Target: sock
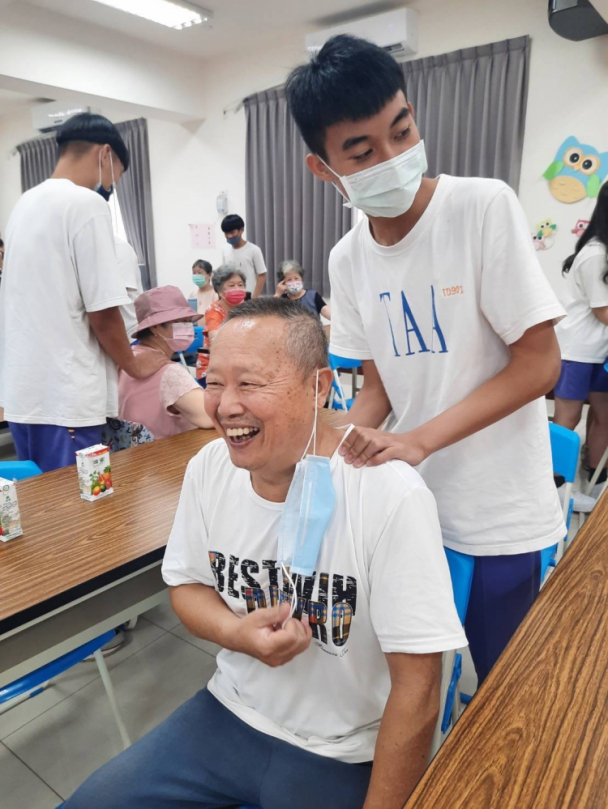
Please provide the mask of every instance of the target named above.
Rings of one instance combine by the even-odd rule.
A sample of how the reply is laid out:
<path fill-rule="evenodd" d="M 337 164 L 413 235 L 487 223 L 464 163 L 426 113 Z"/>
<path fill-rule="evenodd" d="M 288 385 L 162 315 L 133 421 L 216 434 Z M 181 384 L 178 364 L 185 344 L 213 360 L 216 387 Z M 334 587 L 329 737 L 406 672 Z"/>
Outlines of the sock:
<path fill-rule="evenodd" d="M 600 484 L 606 482 L 608 475 L 608 469 L 606 466 L 600 474 L 597 483 Z M 591 480 L 597 468 L 589 468 L 588 473 L 588 480 Z"/>

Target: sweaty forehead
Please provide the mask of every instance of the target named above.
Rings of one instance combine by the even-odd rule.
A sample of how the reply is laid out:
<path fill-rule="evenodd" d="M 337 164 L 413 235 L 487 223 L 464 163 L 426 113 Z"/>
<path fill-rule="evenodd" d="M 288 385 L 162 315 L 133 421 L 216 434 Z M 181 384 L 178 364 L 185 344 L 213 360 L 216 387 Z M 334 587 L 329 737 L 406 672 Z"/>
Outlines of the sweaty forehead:
<path fill-rule="evenodd" d="M 289 362 L 284 348 L 285 342 L 286 323 L 275 317 L 264 318 L 238 318 L 224 324 L 219 330 L 214 342 L 211 354 L 220 359 L 222 364 L 226 362 L 241 366 L 244 362 L 253 371 L 266 373 L 272 375 L 285 367 Z"/>

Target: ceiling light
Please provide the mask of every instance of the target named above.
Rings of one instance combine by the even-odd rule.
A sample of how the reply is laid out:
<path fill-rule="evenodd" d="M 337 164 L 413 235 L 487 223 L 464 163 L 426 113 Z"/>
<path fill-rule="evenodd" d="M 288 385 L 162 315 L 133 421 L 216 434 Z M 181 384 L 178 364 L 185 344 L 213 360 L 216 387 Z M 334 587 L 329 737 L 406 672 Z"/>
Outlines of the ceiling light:
<path fill-rule="evenodd" d="M 204 23 L 210 27 L 213 15 L 211 11 L 201 8 L 183 0 L 95 0 L 95 2 L 138 16 L 162 25 L 180 30 L 193 25 Z"/>

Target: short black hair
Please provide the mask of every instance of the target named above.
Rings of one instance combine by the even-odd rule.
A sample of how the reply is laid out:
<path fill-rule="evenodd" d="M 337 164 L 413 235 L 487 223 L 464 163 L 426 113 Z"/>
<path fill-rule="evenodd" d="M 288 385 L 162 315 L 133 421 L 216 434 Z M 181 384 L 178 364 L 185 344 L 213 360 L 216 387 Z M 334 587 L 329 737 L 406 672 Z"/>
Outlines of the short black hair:
<path fill-rule="evenodd" d="M 122 163 L 125 171 L 128 169 L 130 161 L 129 153 L 125 143 L 116 126 L 104 116 L 90 113 L 80 113 L 70 118 L 61 126 L 56 135 L 56 140 L 62 154 L 65 150 L 65 145 L 71 143 L 83 143 L 109 145 Z"/>
<path fill-rule="evenodd" d="M 224 233 L 228 233 L 237 230 L 244 229 L 245 225 L 244 221 L 240 215 L 234 214 L 230 214 L 225 216 L 221 224 L 221 228 Z"/>
<path fill-rule="evenodd" d="M 271 296 L 263 296 L 255 299 L 247 300 L 232 309 L 227 315 L 225 323 L 235 319 L 250 318 L 278 318 L 286 321 L 287 331 L 284 344 L 286 354 L 305 378 L 319 369 L 329 367 L 328 341 L 319 317 L 311 310 L 296 302 Z"/>
<path fill-rule="evenodd" d="M 213 270 L 212 265 L 207 261 L 199 259 L 195 261 L 192 267 L 192 270 L 199 269 L 203 270 L 207 275 L 212 274 Z"/>
<path fill-rule="evenodd" d="M 405 94 L 405 78 L 400 66 L 389 53 L 369 41 L 349 35 L 339 35 L 329 39 L 315 57 L 293 70 L 287 79 L 285 90 L 290 111 L 308 148 L 327 162 L 325 143 L 326 130 L 333 125 L 345 121 L 360 121 L 378 114 L 400 90 Z"/>

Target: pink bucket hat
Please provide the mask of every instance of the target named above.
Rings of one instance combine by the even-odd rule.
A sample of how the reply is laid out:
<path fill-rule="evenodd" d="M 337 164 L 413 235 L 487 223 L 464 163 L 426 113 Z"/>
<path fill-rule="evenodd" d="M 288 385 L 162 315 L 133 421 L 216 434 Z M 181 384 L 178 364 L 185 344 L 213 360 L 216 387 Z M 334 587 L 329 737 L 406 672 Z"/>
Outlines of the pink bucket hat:
<path fill-rule="evenodd" d="M 135 301 L 135 310 L 138 323 L 133 335 L 135 336 L 140 332 L 149 327 L 177 320 L 183 320 L 196 321 L 200 319 L 201 315 L 193 311 L 184 295 L 176 286 L 169 285 L 154 288 L 141 294 Z"/>

